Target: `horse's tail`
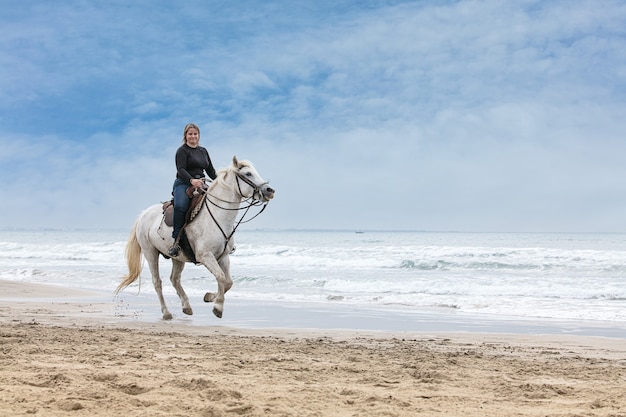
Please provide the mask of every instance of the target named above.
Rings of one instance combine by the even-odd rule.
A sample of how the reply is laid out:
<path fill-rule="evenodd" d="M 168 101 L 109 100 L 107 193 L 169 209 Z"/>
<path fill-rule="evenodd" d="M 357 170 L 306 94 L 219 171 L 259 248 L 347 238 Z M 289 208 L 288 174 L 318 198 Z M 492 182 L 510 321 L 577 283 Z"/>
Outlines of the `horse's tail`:
<path fill-rule="evenodd" d="M 121 290 L 133 283 L 139 276 L 142 268 L 141 255 L 141 247 L 137 239 L 136 231 L 138 222 L 136 222 L 132 229 L 127 243 L 125 252 L 129 273 L 123 277 L 123 280 L 115 290 L 116 295 Z"/>

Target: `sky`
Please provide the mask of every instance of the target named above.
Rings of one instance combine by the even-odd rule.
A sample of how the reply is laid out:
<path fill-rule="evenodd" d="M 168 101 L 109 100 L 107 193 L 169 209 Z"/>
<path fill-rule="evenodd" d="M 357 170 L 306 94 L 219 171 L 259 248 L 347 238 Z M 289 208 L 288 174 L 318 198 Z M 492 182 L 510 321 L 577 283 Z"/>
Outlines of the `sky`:
<path fill-rule="evenodd" d="M 229 166 L 233 156 L 250 161 L 277 192 L 265 211 L 245 227 L 249 229 L 314 229 L 500 232 L 626 232 L 626 1 L 376 0 L 240 0 L 200 0 L 0 1 L 0 228 L 80 228 L 130 229 L 141 210 L 170 198 L 175 173 L 174 154 L 182 140 L 183 126 L 190 122 L 200 125 L 202 141 L 217 168 Z"/>

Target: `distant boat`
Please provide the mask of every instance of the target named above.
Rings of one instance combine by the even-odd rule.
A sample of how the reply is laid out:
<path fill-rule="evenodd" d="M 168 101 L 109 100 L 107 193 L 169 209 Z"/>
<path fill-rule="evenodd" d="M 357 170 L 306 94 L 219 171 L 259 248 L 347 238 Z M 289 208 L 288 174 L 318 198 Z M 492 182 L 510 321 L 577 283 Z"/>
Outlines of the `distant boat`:
<path fill-rule="evenodd" d="M 364 232 L 365 231 L 358 230 L 354 232 L 358 234 L 363 234 Z"/>

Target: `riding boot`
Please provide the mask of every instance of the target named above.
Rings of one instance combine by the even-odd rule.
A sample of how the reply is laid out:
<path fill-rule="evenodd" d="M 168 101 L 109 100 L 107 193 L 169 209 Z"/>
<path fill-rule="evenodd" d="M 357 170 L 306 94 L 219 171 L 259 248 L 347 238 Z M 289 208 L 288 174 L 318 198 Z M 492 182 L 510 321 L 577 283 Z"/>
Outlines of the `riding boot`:
<path fill-rule="evenodd" d="M 179 255 L 179 252 L 180 248 L 176 245 L 174 245 L 168 249 L 168 255 L 171 257 L 175 257 Z"/>

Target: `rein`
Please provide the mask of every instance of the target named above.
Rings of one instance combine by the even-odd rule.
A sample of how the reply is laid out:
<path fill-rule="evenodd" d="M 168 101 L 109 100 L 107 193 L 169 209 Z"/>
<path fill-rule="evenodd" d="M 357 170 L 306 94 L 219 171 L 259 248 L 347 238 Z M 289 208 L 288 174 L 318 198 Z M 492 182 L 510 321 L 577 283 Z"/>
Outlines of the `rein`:
<path fill-rule="evenodd" d="M 214 196 L 209 193 L 208 190 L 204 191 L 205 195 L 203 204 L 225 239 L 224 248 L 221 254 L 216 259 L 219 261 L 226 253 L 228 244 L 234 235 L 238 227 L 253 220 L 263 212 L 267 206 L 267 202 L 263 203 L 259 199 L 255 199 L 256 195 L 262 196 L 261 187 L 269 182 L 266 182 L 260 185 L 256 185 L 251 181 L 237 172 L 237 183 L 239 195 L 244 198 L 239 181 L 239 178 L 254 189 L 252 196 L 244 199 L 249 203 L 246 207 L 241 207 L 233 208 L 223 207 L 212 201 L 207 197 L 210 197 L 225 203 L 239 204 L 242 202 L 227 201 Z M 227 234 L 217 220 L 207 204 L 207 200 L 214 206 L 220 209 L 230 211 L 236 211 L 245 210 L 245 211 L 233 228 L 230 234 Z M 260 205 L 264 204 L 260 211 L 248 220 L 243 221 L 248 212 L 251 207 Z"/>

